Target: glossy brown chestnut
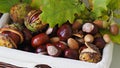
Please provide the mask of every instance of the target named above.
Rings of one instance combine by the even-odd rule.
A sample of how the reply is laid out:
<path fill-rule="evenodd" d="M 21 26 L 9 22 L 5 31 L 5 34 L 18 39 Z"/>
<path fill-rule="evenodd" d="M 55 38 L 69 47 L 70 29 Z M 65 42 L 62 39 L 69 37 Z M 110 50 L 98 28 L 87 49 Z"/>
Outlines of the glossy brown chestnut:
<path fill-rule="evenodd" d="M 72 29 L 71 29 L 70 25 L 66 24 L 64 24 L 58 29 L 57 34 L 59 38 L 60 36 L 60 40 L 65 41 L 70 37 L 71 37 L 72 33 Z"/>
<path fill-rule="evenodd" d="M 78 59 L 79 57 L 79 52 L 76 50 L 70 49 L 66 49 L 64 52 L 64 57 L 72 59 Z"/>
<path fill-rule="evenodd" d="M 41 54 L 47 54 L 47 50 L 45 45 L 42 45 L 36 48 L 36 53 Z"/>
<path fill-rule="evenodd" d="M 58 41 L 60 42 L 55 43 L 55 47 L 56 46 L 62 50 L 63 51 L 68 48 L 66 43 L 62 41 Z"/>
<path fill-rule="evenodd" d="M 31 43 L 33 47 L 38 47 L 43 44 L 47 43 L 49 41 L 49 37 L 44 33 L 41 33 L 33 37 Z"/>

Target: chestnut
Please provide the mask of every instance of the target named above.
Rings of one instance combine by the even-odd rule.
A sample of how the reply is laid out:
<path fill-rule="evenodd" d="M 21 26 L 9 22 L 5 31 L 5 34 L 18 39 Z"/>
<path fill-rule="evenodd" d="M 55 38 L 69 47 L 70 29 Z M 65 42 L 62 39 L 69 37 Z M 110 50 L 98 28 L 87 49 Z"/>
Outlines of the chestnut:
<path fill-rule="evenodd" d="M 86 44 L 87 48 L 82 49 L 79 56 L 79 59 L 82 61 L 90 62 L 95 63 L 99 62 L 101 59 L 101 54 L 98 48 L 93 44 L 89 43 L 85 43 L 85 46 Z"/>
<path fill-rule="evenodd" d="M 53 28 L 49 27 L 46 31 L 46 34 L 50 36 L 48 37 L 53 37 L 57 35 L 58 25 L 57 25 Z"/>
<path fill-rule="evenodd" d="M 8 36 L 13 40 L 16 45 L 17 45 L 23 42 L 23 36 L 22 32 L 16 29 L 7 27 L 4 27 L 0 29 L 0 33 L 1 33 Z"/>
<path fill-rule="evenodd" d="M 68 47 L 71 49 L 79 49 L 79 44 L 75 39 L 71 38 L 70 37 L 67 41 Z"/>
<path fill-rule="evenodd" d="M 24 40 L 28 41 L 32 39 L 32 35 L 31 31 L 26 28 L 25 27 L 22 31 L 24 38 Z"/>
<path fill-rule="evenodd" d="M 103 38 L 106 43 L 112 42 L 111 41 L 109 34 L 105 34 L 104 33 Z"/>
<path fill-rule="evenodd" d="M 81 27 L 83 22 L 82 21 L 81 19 L 79 19 L 75 20 L 75 21 L 72 25 L 72 30 L 73 28 L 74 32 L 78 32 Z"/>
<path fill-rule="evenodd" d="M 101 20 L 95 20 L 93 23 L 97 25 L 99 28 L 103 28 L 103 21 Z"/>
<path fill-rule="evenodd" d="M 31 42 L 32 46 L 36 48 L 37 47 L 38 47 L 43 44 L 47 43 L 49 40 L 48 34 L 47 36 L 45 33 L 41 33 L 37 35 L 32 38 Z"/>
<path fill-rule="evenodd" d="M 27 29 L 28 28 L 30 31 L 35 32 L 41 31 L 48 26 L 47 25 L 47 24 L 42 22 L 40 18 L 41 17 L 39 17 L 42 12 L 41 10 L 31 10 L 27 15 L 26 19 L 25 17 L 25 22 L 24 23 Z"/>
<path fill-rule="evenodd" d="M 91 42 L 91 44 L 94 40 L 94 38 L 91 34 L 87 34 L 87 36 L 86 34 L 84 38 L 85 42 Z"/>
<path fill-rule="evenodd" d="M 60 41 L 56 43 L 55 42 L 55 46 L 59 48 L 63 51 L 68 48 L 68 47 L 66 43 L 62 41 Z"/>
<path fill-rule="evenodd" d="M 14 42 L 10 37 L 0 33 L 0 46 L 2 46 L 10 48 L 17 48 L 17 46 Z"/>
<path fill-rule="evenodd" d="M 66 49 L 64 52 L 64 57 L 72 59 L 76 59 L 77 60 L 79 56 L 79 52 L 77 50 L 71 49 Z"/>
<path fill-rule="evenodd" d="M 68 41 L 66 40 L 72 36 L 72 29 L 70 25 L 68 24 L 64 24 L 58 29 L 57 34 L 59 38 L 60 36 L 60 40 L 63 41 Z"/>
<path fill-rule="evenodd" d="M 60 38 L 58 37 L 52 37 L 51 39 L 50 37 L 50 42 L 55 43 L 56 43 L 60 41 Z"/>
<path fill-rule="evenodd" d="M 10 16 L 13 21 L 13 22 L 21 24 L 25 23 L 24 22 L 24 18 L 25 18 L 27 14 L 31 9 L 30 5 L 23 3 L 18 3 L 20 4 L 13 5 L 10 9 Z"/>
<path fill-rule="evenodd" d="M 89 33 L 94 35 L 94 34 L 98 33 L 98 28 L 95 24 L 91 23 L 85 23 L 84 25 L 83 23 L 82 30 L 84 32 Z"/>
<path fill-rule="evenodd" d="M 103 38 L 99 37 L 100 38 L 95 38 L 94 43 L 99 49 L 103 49 L 105 47 L 106 43 Z"/>
<path fill-rule="evenodd" d="M 117 24 L 116 23 L 112 23 L 110 26 L 110 30 L 111 34 L 116 35 L 118 35 L 119 32 L 119 28 Z"/>
<path fill-rule="evenodd" d="M 48 55 L 55 57 L 56 57 L 60 56 L 62 52 L 61 49 L 50 43 L 46 44 L 46 46 Z"/>
<path fill-rule="evenodd" d="M 99 53 L 89 52 L 81 52 L 80 56 L 79 57 L 80 60 L 83 61 L 94 63 L 96 63 L 100 61 L 101 59 L 101 55 Z"/>
<path fill-rule="evenodd" d="M 47 55 L 45 54 L 47 54 L 47 50 L 45 45 L 42 45 L 36 48 L 36 53 L 41 54 Z"/>

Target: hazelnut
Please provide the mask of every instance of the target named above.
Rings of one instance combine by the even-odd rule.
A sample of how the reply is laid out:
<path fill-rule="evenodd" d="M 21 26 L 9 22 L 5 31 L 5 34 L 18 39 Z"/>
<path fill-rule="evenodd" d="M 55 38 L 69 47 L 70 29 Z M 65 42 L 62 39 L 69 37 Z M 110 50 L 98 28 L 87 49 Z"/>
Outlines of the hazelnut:
<path fill-rule="evenodd" d="M 98 32 L 98 28 L 95 24 L 91 23 L 86 23 L 84 24 L 83 24 L 82 28 L 83 32 L 89 33 L 92 34 L 96 34 Z"/>

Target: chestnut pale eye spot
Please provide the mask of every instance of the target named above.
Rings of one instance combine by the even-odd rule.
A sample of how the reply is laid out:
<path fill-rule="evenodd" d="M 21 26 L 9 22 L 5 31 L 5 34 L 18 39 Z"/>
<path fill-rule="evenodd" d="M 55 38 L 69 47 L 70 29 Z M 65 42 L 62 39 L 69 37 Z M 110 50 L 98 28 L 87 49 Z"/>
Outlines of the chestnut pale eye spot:
<path fill-rule="evenodd" d="M 97 32 L 98 34 L 98 28 L 95 24 L 91 23 L 85 23 L 84 25 L 83 23 L 82 30 L 82 31 L 87 33 L 95 35 Z"/>
<path fill-rule="evenodd" d="M 90 23 L 85 23 L 82 28 L 83 31 L 89 33 L 94 29 L 94 25 Z"/>
<path fill-rule="evenodd" d="M 47 43 L 47 51 L 48 55 L 56 57 L 61 55 L 62 51 L 62 50 L 54 45 L 49 43 L 48 45 Z"/>

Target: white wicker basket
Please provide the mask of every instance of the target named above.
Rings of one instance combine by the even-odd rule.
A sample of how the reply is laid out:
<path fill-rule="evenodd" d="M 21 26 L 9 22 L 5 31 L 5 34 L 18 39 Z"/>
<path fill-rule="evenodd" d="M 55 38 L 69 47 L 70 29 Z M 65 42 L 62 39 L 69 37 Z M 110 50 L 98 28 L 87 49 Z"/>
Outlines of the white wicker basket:
<path fill-rule="evenodd" d="M 68 59 L 64 58 L 53 57 L 37 54 L 31 53 L 18 50 L 14 49 L 7 48 L 5 47 L 0 47 L 0 61 L 8 63 L 22 67 L 33 68 L 34 68 L 35 65 L 40 64 L 46 64 L 52 67 L 53 68 L 109 68 L 110 65 L 112 60 L 113 44 L 114 43 L 110 43 L 106 45 L 103 51 L 103 53 L 102 60 L 100 62 L 96 63 L 90 63 L 77 60 Z M 9 15 L 7 12 L 5 15 L 4 13 L 0 20 L 0 27 L 1 27 L 6 23 L 7 23 L 9 19 Z"/>

